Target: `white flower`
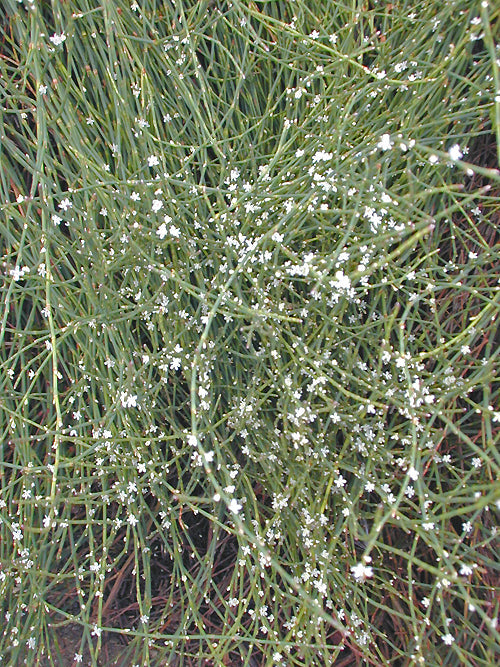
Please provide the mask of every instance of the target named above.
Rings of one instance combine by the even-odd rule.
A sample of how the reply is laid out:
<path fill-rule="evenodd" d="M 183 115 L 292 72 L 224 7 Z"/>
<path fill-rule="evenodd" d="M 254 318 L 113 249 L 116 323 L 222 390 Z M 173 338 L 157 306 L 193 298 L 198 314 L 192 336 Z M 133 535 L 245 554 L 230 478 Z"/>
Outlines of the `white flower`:
<path fill-rule="evenodd" d="M 342 270 L 338 270 L 335 274 L 335 280 L 333 286 L 337 289 L 343 291 L 347 291 L 351 287 L 351 283 L 350 279 Z"/>
<path fill-rule="evenodd" d="M 178 357 L 174 357 L 170 362 L 170 369 L 176 371 L 178 371 L 180 367 L 181 369 L 182 364 L 182 360 Z"/>
<path fill-rule="evenodd" d="M 133 527 L 137 525 L 138 521 L 138 519 L 132 514 L 130 514 L 127 520 L 129 524 Z"/>
<path fill-rule="evenodd" d="M 339 488 L 341 488 L 346 485 L 347 480 L 341 475 L 339 475 L 339 477 L 335 480 L 334 484 Z"/>
<path fill-rule="evenodd" d="M 155 199 L 154 199 L 152 203 L 152 211 L 154 212 L 158 212 L 163 207 L 163 203 L 161 200 Z"/>
<path fill-rule="evenodd" d="M 166 223 L 162 223 L 158 229 L 156 233 L 160 238 L 162 240 L 167 236 L 168 232 L 167 228 L 165 224 Z"/>
<path fill-rule="evenodd" d="M 91 634 L 98 637 L 101 636 L 102 632 L 102 629 L 100 628 L 95 624 L 94 623 L 93 629 Z"/>
<path fill-rule="evenodd" d="M 331 160 L 333 156 L 333 152 L 328 152 L 321 150 L 317 150 L 319 151 L 316 151 L 312 158 L 312 160 L 314 163 L 322 161 L 326 162 L 327 161 Z"/>
<path fill-rule="evenodd" d="M 442 636 L 442 641 L 447 645 L 451 645 L 455 640 L 453 636 L 449 633 L 446 634 Z"/>
<path fill-rule="evenodd" d="M 419 473 L 413 466 L 408 469 L 407 473 L 410 478 L 415 481 L 416 480 L 417 480 L 419 476 Z"/>
<path fill-rule="evenodd" d="M 132 395 L 127 392 L 121 392 L 120 396 L 120 400 L 123 408 L 137 407 L 137 395 Z"/>
<path fill-rule="evenodd" d="M 232 499 L 228 505 L 228 507 L 229 511 L 235 514 L 238 514 L 242 507 L 242 506 L 236 499 Z"/>
<path fill-rule="evenodd" d="M 154 156 L 150 156 L 147 158 L 148 166 L 150 166 L 151 167 L 159 165 L 159 161 L 158 157 Z"/>
<path fill-rule="evenodd" d="M 58 34 L 56 33 L 50 37 L 49 40 L 56 46 L 58 46 L 62 44 L 66 39 L 66 35 L 64 33 Z"/>
<path fill-rule="evenodd" d="M 358 563 L 357 565 L 351 567 L 351 572 L 353 577 L 358 581 L 363 582 L 367 578 L 373 577 L 373 568 L 362 563 Z"/>
<path fill-rule="evenodd" d="M 469 521 L 467 521 L 462 523 L 462 531 L 467 534 L 471 532 L 473 528 L 472 523 Z"/>
<path fill-rule="evenodd" d="M 453 144 L 448 151 L 449 156 L 452 161 L 457 161 L 461 159 L 463 155 L 463 154 L 459 145 L 457 144 Z"/>
<path fill-rule="evenodd" d="M 156 232 L 162 241 L 168 234 L 174 238 L 180 238 L 180 229 L 172 224 L 167 228 L 167 225 L 164 223 L 162 223 Z M 170 220 L 169 216 L 165 216 L 165 218 Z"/>
<path fill-rule="evenodd" d="M 393 141 L 391 139 L 390 134 L 386 133 L 380 137 L 380 141 L 378 142 L 377 147 L 384 151 L 390 150 L 391 149 L 393 145 Z"/>
<path fill-rule="evenodd" d="M 20 267 L 16 265 L 14 269 L 10 270 L 9 274 L 13 277 L 14 281 L 18 281 L 22 279 L 24 279 L 25 274 L 30 272 L 29 271 L 29 267 L 25 266 L 24 267 Z"/>
<path fill-rule="evenodd" d="M 60 203 L 59 205 L 59 209 L 66 211 L 71 208 L 72 208 L 73 204 L 72 203 L 68 198 L 64 198 Z"/>

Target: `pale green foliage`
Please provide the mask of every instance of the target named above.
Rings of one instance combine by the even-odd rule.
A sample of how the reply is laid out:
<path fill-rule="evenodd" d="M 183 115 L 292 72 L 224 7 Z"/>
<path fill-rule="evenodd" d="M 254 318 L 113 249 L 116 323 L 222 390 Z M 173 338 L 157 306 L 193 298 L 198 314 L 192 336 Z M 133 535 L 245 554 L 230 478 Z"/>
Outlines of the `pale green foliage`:
<path fill-rule="evenodd" d="M 99 665 L 109 633 L 122 634 L 126 665 L 334 665 L 494 664 L 498 640 L 494 587 L 498 572 L 495 514 L 500 501 L 498 439 L 500 421 L 497 364 L 499 174 L 494 155 L 481 155 L 498 133 L 498 12 L 476 1 L 406 3 L 308 1 L 284 2 L 161 2 L 4 0 L 0 68 L 0 213 L 1 295 L 0 658 L 5 665 L 68 664 L 58 650 L 58 637 L 69 622 L 80 628 L 82 662 Z"/>

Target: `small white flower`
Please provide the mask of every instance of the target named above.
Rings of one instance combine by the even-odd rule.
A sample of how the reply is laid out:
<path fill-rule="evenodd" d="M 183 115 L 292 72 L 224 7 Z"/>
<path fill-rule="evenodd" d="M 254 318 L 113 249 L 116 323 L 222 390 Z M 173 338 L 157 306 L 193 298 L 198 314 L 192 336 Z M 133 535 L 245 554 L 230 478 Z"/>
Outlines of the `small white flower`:
<path fill-rule="evenodd" d="M 147 157 L 147 162 L 149 167 L 151 167 L 159 165 L 159 160 L 157 156 L 152 156 L 154 155 Z"/>
<path fill-rule="evenodd" d="M 331 152 L 327 152 L 323 150 L 319 150 L 317 151 L 316 151 L 312 158 L 313 163 L 322 162 L 320 161 L 326 162 L 332 159 L 333 157 L 333 153 Z"/>
<path fill-rule="evenodd" d="M 161 200 L 155 199 L 154 199 L 152 203 L 152 210 L 153 212 L 157 212 L 163 208 L 163 203 Z"/>
<path fill-rule="evenodd" d="M 339 476 L 335 481 L 334 483 L 337 488 L 341 488 L 344 487 L 347 482 L 347 480 L 341 475 L 339 475 Z"/>
<path fill-rule="evenodd" d="M 229 502 L 228 507 L 229 511 L 235 514 L 238 514 L 242 507 L 242 505 L 235 499 L 233 499 Z"/>
<path fill-rule="evenodd" d="M 447 645 L 451 645 L 455 640 L 453 636 L 449 633 L 443 635 L 441 639 Z"/>
<path fill-rule="evenodd" d="M 459 145 L 457 144 L 453 144 L 448 151 L 449 156 L 452 161 L 457 161 L 461 159 L 463 155 L 463 154 Z"/>
<path fill-rule="evenodd" d="M 127 520 L 129 524 L 133 527 L 137 525 L 138 521 L 138 519 L 132 514 L 130 514 Z"/>
<path fill-rule="evenodd" d="M 386 151 L 391 149 L 393 145 L 390 134 L 386 133 L 381 136 L 379 141 L 377 145 L 377 147 L 383 151 Z"/>
<path fill-rule="evenodd" d="M 177 371 L 181 368 L 182 364 L 182 360 L 178 357 L 174 357 L 170 362 L 170 369 L 176 371 Z"/>
<path fill-rule="evenodd" d="M 356 565 L 351 567 L 351 571 L 352 575 L 357 581 L 362 582 L 367 578 L 373 577 L 373 568 L 364 564 L 360 562 Z"/>
<path fill-rule="evenodd" d="M 167 236 L 168 232 L 167 227 L 165 224 L 166 223 L 162 223 L 158 229 L 156 233 L 160 238 L 162 240 Z"/>
<path fill-rule="evenodd" d="M 48 38 L 55 46 L 58 46 L 62 44 L 66 39 L 66 35 L 63 33 L 59 34 L 55 33 L 55 34 Z"/>
<path fill-rule="evenodd" d="M 72 208 L 73 204 L 72 203 L 68 198 L 64 198 L 59 204 L 58 206 L 60 210 L 66 211 L 71 208 Z"/>
<path fill-rule="evenodd" d="M 23 279 L 26 273 L 29 273 L 29 267 L 25 266 L 26 267 L 20 267 L 16 265 L 14 269 L 10 270 L 10 274 L 16 282 Z"/>
<path fill-rule="evenodd" d="M 209 463 L 213 461 L 214 457 L 214 451 L 208 451 L 210 452 L 205 452 L 203 456 L 205 461 L 205 462 Z"/>
<path fill-rule="evenodd" d="M 346 276 L 342 270 L 338 270 L 335 274 L 335 280 L 333 286 L 337 289 L 343 291 L 348 291 L 351 286 L 351 281 L 347 274 Z"/>
<path fill-rule="evenodd" d="M 417 471 L 413 466 L 408 469 L 407 473 L 410 478 L 415 481 L 416 480 L 418 479 L 419 475 L 419 471 Z"/>
<path fill-rule="evenodd" d="M 102 629 L 97 626 L 98 625 L 94 624 L 93 629 L 91 634 L 94 636 L 98 637 L 101 636 L 102 632 Z"/>
<path fill-rule="evenodd" d="M 120 400 L 123 408 L 137 407 L 137 395 L 132 395 L 125 391 L 126 392 L 121 392 L 120 396 Z"/>

